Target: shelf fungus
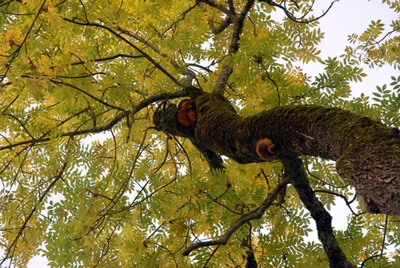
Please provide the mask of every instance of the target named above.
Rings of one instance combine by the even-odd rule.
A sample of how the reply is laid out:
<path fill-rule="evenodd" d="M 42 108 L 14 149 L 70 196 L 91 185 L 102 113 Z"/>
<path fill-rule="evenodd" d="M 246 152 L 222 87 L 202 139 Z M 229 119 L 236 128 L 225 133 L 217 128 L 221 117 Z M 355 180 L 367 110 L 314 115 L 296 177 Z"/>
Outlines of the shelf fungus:
<path fill-rule="evenodd" d="M 195 102 L 194 101 L 189 99 L 185 99 L 180 102 L 178 106 L 178 110 L 176 116 L 178 121 L 182 126 L 189 127 L 193 126 L 196 122 L 197 121 L 196 112 Z"/>
<path fill-rule="evenodd" d="M 266 161 L 270 161 L 274 160 L 278 157 L 279 153 L 279 152 L 276 145 L 268 138 L 265 138 L 258 140 L 256 144 L 256 152 L 258 156 L 262 159 Z"/>

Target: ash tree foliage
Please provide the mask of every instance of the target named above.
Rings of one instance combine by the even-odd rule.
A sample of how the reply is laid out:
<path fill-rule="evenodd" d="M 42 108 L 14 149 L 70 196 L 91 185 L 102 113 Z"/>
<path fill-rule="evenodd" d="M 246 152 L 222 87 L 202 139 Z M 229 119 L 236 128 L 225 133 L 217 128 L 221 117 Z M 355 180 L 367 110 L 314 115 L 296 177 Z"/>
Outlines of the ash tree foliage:
<path fill-rule="evenodd" d="M 364 32 L 351 34 L 342 55 L 321 58 L 318 45 L 325 35 L 318 23 L 335 7 L 335 1 L 326 4 L 323 13 L 313 9 L 315 0 L 278 1 L 266 0 L 127 1 L 43 0 L 2 0 L 0 4 L 0 178 L 1 266 L 23 267 L 36 255 L 44 256 L 51 267 L 220 267 L 396 267 L 400 265 L 399 176 L 400 76 L 377 85 L 372 100 L 365 96 L 351 97 L 351 82 L 361 82 L 366 75 L 362 69 L 388 65 L 400 69 L 400 20 L 385 26 L 380 20 L 372 21 Z M 348 206 L 342 213 L 348 213 L 347 230 L 334 230 L 329 211 L 340 199 Z M 320 74 L 310 78 L 299 66 L 314 62 L 321 64 Z M 399 1 L 385 0 L 381 3 L 400 13 Z M 316 224 L 319 242 L 306 239 Z M 365 84 L 366 90 L 376 86 Z"/>

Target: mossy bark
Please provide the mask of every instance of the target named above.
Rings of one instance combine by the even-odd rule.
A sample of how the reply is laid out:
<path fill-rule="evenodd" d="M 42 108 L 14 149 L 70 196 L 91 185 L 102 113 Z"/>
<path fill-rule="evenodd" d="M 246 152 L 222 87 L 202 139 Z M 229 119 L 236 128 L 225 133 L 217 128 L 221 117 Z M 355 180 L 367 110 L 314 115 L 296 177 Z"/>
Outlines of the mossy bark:
<path fill-rule="evenodd" d="M 307 155 L 316 156 L 337 161 L 337 169 L 339 174 L 349 180 L 361 198 L 367 211 L 400 216 L 400 137 L 399 130 L 391 128 L 365 117 L 361 117 L 338 108 L 328 108 L 316 106 L 289 106 L 279 107 L 244 118 L 240 117 L 229 102 L 220 95 L 202 94 L 195 97 L 196 107 L 197 123 L 194 127 L 185 128 L 177 124 L 174 114 L 178 108 L 168 107 L 170 113 L 156 113 L 154 121 L 157 127 L 175 135 L 187 137 L 207 149 L 229 157 L 240 163 L 264 162 L 256 153 L 255 149 L 257 141 L 264 138 L 269 138 L 278 146 L 281 157 L 292 158 L 301 155 Z"/>

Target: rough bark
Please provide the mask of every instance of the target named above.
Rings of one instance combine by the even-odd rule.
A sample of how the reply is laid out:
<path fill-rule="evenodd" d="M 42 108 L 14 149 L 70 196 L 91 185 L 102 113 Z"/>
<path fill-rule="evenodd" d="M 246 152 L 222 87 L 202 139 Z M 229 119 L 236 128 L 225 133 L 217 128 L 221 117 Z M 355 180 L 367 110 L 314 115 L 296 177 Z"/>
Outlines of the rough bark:
<path fill-rule="evenodd" d="M 391 128 L 365 117 L 362 117 L 338 108 L 328 108 L 316 106 L 289 106 L 279 107 L 244 118 L 239 116 L 229 102 L 222 95 L 198 94 L 193 96 L 196 104 L 197 123 L 193 127 L 187 128 L 180 126 L 175 117 L 177 106 L 171 105 L 164 111 L 159 111 L 155 114 L 154 121 L 156 127 L 174 135 L 186 137 L 214 155 L 225 155 L 240 163 L 264 162 L 257 154 L 255 150 L 257 141 L 264 138 L 269 138 L 277 145 L 282 158 L 292 158 L 302 155 L 316 156 L 336 161 L 338 173 L 349 180 L 356 190 L 361 199 L 366 210 L 372 212 L 400 216 L 400 133 L 398 129 Z"/>

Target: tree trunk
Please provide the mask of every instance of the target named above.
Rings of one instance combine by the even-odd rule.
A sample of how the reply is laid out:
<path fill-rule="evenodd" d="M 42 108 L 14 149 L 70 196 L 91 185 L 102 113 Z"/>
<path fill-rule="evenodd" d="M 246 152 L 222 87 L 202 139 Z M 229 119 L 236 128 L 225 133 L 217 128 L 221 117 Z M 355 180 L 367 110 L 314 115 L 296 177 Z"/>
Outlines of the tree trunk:
<path fill-rule="evenodd" d="M 214 156 L 219 154 L 227 156 L 240 163 L 265 162 L 256 151 L 257 142 L 268 137 L 277 146 L 280 156 L 286 158 L 291 158 L 303 155 L 316 156 L 336 161 L 338 173 L 349 180 L 360 197 L 364 208 L 369 212 L 400 216 L 400 133 L 398 129 L 393 129 L 373 120 L 336 108 L 328 108 L 308 105 L 279 107 L 244 118 L 240 117 L 229 102 L 220 95 L 214 95 L 205 93 L 197 95 L 194 99 L 196 108 L 197 123 L 190 127 L 185 127 L 179 124 L 176 118 L 177 109 L 176 105 L 169 105 L 165 111 L 157 111 L 154 116 L 154 122 L 157 129 L 163 130 L 171 134 L 189 138 L 199 149 L 204 155 L 205 151 Z"/>

